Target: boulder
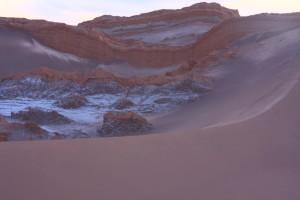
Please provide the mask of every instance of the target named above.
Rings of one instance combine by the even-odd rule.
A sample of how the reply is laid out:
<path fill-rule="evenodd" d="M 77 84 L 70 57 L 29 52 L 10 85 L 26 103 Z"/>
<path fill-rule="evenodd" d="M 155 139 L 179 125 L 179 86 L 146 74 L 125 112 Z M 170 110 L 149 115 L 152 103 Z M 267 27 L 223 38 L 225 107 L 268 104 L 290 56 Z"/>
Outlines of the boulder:
<path fill-rule="evenodd" d="M 133 112 L 109 112 L 104 115 L 103 123 L 102 126 L 100 130 L 98 130 L 99 135 L 105 137 L 123 136 L 134 135 L 143 134 L 151 130 L 152 126 L 146 119 L 139 115 Z"/>
<path fill-rule="evenodd" d="M 15 113 L 11 113 L 11 117 L 14 119 L 15 119 L 27 122 L 31 122 L 42 125 L 59 125 L 71 123 L 71 120 L 62 115 L 55 111 L 47 110 L 42 110 L 38 108 L 32 108 L 30 107 L 22 111 Z"/>
<path fill-rule="evenodd" d="M 31 122 L 29 122 L 24 124 L 18 123 L 11 123 L 10 126 L 10 134 L 8 138 L 10 141 L 27 140 L 42 140 L 50 138 L 48 132 L 40 127 L 36 124 Z"/>
<path fill-rule="evenodd" d="M 42 134 L 46 133 L 46 131 L 38 126 L 38 125 L 34 123 L 29 122 L 27 123 L 21 125 L 23 126 L 19 126 L 30 132 L 34 133 L 36 135 L 44 135 Z"/>
<path fill-rule="evenodd" d="M 122 110 L 123 110 L 134 106 L 135 104 L 131 101 L 125 98 L 123 98 L 118 100 L 112 105 L 115 109 Z"/>
<path fill-rule="evenodd" d="M 48 139 L 49 137 L 48 132 L 41 128 L 36 124 L 32 123 L 24 123 L 26 124 L 18 123 L 12 123 L 7 121 L 3 118 L 0 117 L 0 141 L 12 141 L 31 140 L 37 140 Z"/>
<path fill-rule="evenodd" d="M 58 100 L 55 104 L 57 106 L 66 109 L 75 109 L 79 108 L 83 106 L 88 102 L 86 98 L 83 96 L 77 94 L 73 94 L 73 95 L 66 96 Z"/>

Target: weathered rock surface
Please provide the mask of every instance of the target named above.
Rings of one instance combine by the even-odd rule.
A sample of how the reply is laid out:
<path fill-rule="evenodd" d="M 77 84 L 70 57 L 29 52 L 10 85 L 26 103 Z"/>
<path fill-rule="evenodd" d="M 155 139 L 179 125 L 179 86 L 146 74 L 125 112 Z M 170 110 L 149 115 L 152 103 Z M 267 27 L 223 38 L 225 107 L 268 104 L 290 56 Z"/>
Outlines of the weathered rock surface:
<path fill-rule="evenodd" d="M 57 105 L 59 107 L 66 109 L 75 109 L 79 108 L 83 106 L 88 102 L 86 98 L 84 96 L 77 94 L 72 94 L 74 95 L 70 95 L 63 97 L 56 102 L 55 105 Z"/>
<path fill-rule="evenodd" d="M 79 27 L 91 28 L 96 27 L 114 27 L 118 25 L 130 24 L 130 25 L 143 22 L 155 21 L 174 20 L 178 20 L 183 18 L 199 16 L 205 16 L 207 17 L 216 16 L 222 19 L 226 19 L 239 16 L 238 10 L 233 10 L 225 8 L 220 5 L 216 3 L 199 3 L 191 6 L 176 10 L 160 10 L 134 16 L 130 17 L 122 17 L 106 15 L 98 17 L 93 20 L 84 22 L 79 24 Z"/>
<path fill-rule="evenodd" d="M 14 119 L 16 119 L 22 121 L 36 123 L 42 125 L 59 125 L 71 123 L 71 120 L 70 120 L 62 115 L 55 111 L 45 111 L 38 108 L 32 108 L 30 107 L 22 111 L 15 113 L 11 113 L 11 117 Z"/>
<path fill-rule="evenodd" d="M 134 135 L 146 133 L 152 129 L 152 126 L 146 119 L 139 115 L 135 113 L 131 112 L 109 112 L 104 115 L 103 123 L 101 129 L 98 130 L 100 136 L 107 137 L 121 136 Z"/>
<path fill-rule="evenodd" d="M 38 126 L 37 124 L 29 122 L 24 124 L 21 123 L 9 122 L 2 117 L 0 117 L 0 141 L 11 141 L 32 140 L 39 140 L 46 139 L 50 138 L 48 132 Z"/>
<path fill-rule="evenodd" d="M 79 27 L 91 30 L 101 31 L 124 40 L 134 40 L 154 44 L 164 44 L 174 46 L 182 46 L 194 43 L 201 35 L 209 31 L 210 29 L 224 20 L 239 16 L 238 11 L 225 8 L 215 3 L 200 3 L 192 6 L 176 10 L 161 10 L 134 16 L 130 17 L 120 17 L 104 15 L 106 16 L 97 17 L 93 20 L 81 23 Z"/>
<path fill-rule="evenodd" d="M 122 110 L 132 107 L 135 105 L 133 102 L 128 99 L 124 98 L 122 98 L 120 99 L 113 104 L 112 107 L 116 108 L 114 109 Z"/>
<path fill-rule="evenodd" d="M 21 97 L 36 98 L 57 99 L 62 96 L 73 94 L 90 95 L 102 93 L 106 93 L 113 94 L 121 92 L 123 89 L 121 85 L 124 81 L 123 79 L 117 77 L 112 74 L 102 70 L 98 69 L 88 72 L 84 73 L 80 72 L 62 72 L 48 68 L 44 67 L 25 73 L 17 74 L 17 75 L 9 77 L 0 81 L 0 98 L 12 98 Z"/>
<path fill-rule="evenodd" d="M 86 24 L 94 24 L 94 22 L 86 23 L 78 27 L 70 26 L 65 24 L 49 22 L 42 20 L 32 20 L 12 18 L 0 18 L 0 27 L 15 30 L 26 32 L 31 35 L 42 44 L 58 51 L 72 54 L 82 58 L 105 61 L 111 61 L 122 60 L 134 65 L 151 66 L 159 67 L 162 66 L 168 66 L 188 60 L 195 53 L 192 47 L 177 47 L 165 45 L 168 44 L 168 32 L 166 37 L 158 40 L 158 44 L 149 44 L 139 41 L 131 41 L 114 38 L 102 32 L 89 28 L 92 25 L 83 25 Z M 192 23 L 194 16 L 202 18 L 206 32 L 211 28 L 211 24 L 215 25 L 226 19 L 238 16 L 238 12 L 224 8 L 217 4 L 198 4 L 191 7 L 172 11 L 164 10 L 150 13 L 139 16 L 134 16 L 130 19 L 115 17 L 100 17 L 100 24 L 110 24 L 114 25 L 123 24 L 128 22 L 128 26 L 136 26 L 135 22 L 142 23 L 149 23 L 149 27 L 142 27 L 142 31 L 148 32 L 151 27 L 151 22 L 156 23 L 160 21 L 164 21 L 168 23 L 177 19 L 181 20 L 188 25 Z M 185 40 L 189 40 L 189 37 L 196 38 L 192 33 L 179 33 L 180 36 L 170 36 L 171 40 Z M 95 22 L 98 26 L 98 21 L 96 18 Z M 184 19 L 188 19 L 186 23 Z"/>

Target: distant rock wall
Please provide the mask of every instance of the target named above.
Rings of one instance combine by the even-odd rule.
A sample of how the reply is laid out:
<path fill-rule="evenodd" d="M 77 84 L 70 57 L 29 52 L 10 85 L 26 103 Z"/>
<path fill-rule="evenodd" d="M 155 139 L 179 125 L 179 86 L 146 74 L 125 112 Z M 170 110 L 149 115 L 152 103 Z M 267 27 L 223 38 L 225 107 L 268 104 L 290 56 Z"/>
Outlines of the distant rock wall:
<path fill-rule="evenodd" d="M 59 51 L 69 53 L 84 58 L 106 61 L 123 60 L 135 65 L 152 66 L 158 67 L 162 66 L 166 66 L 181 62 L 189 59 L 193 52 L 190 47 L 185 47 L 179 48 L 162 45 L 149 45 L 142 42 L 128 42 L 120 41 L 103 33 L 94 31 L 87 28 L 82 24 L 78 27 L 70 26 L 65 24 L 50 22 L 42 20 L 32 20 L 12 18 L 0 18 L 0 28 L 3 27 L 24 31 L 29 33 L 40 42 L 45 45 Z M 201 4 L 180 10 L 168 11 L 159 11 L 130 18 L 129 22 L 143 20 L 158 20 L 168 18 L 186 17 L 186 15 L 192 15 L 199 13 L 204 16 L 217 15 L 222 17 L 222 19 L 227 19 L 238 15 L 237 11 L 233 11 L 222 7 L 216 4 Z M 116 19 L 123 19 L 114 23 L 122 23 L 126 19 L 120 18 Z M 111 23 L 111 17 L 108 17 L 109 18 L 108 22 Z M 104 21 L 107 21 L 107 17 L 104 16 Z M 103 17 L 100 21 L 103 21 Z"/>
<path fill-rule="evenodd" d="M 215 16 L 219 18 L 220 21 L 231 18 L 240 16 L 238 11 L 225 8 L 220 5 L 216 3 L 199 3 L 192 6 L 176 10 L 160 10 L 147 13 L 130 17 L 122 17 L 106 15 L 104 16 L 98 17 L 93 20 L 84 22 L 79 24 L 78 26 L 84 28 L 96 28 L 94 27 L 104 28 L 113 27 L 123 25 L 129 25 L 145 23 L 159 21 L 173 21 L 199 16 L 203 16 L 207 17 L 207 20 Z"/>

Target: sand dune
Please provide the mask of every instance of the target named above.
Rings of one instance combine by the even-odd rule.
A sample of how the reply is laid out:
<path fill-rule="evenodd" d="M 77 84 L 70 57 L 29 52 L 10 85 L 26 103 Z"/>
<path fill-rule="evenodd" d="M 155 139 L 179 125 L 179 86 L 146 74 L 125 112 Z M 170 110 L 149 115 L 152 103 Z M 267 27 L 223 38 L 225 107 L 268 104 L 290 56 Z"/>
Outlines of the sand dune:
<path fill-rule="evenodd" d="M 298 109 L 300 100 L 299 82 L 290 93 L 272 109 L 260 116 L 244 122 L 219 128 L 200 130 L 195 127 L 186 131 L 169 134 L 109 139 L 23 143 L 8 143 L 0 145 L 1 179 L 0 183 L 2 199 L 60 199 L 179 199 L 243 199 L 247 200 L 258 199 L 285 199 L 296 200 L 300 198 L 299 186 L 300 180 L 299 137 Z"/>
<path fill-rule="evenodd" d="M 299 29 L 296 30 L 280 33 L 268 39 L 263 40 L 262 44 L 251 41 L 243 45 L 239 42 L 235 44 L 233 48 L 238 48 L 239 52 L 234 59 L 213 67 L 211 70 L 218 71 L 223 75 L 215 80 L 215 88 L 211 91 L 209 95 L 202 97 L 200 101 L 193 105 L 191 105 L 178 111 L 179 115 L 172 113 L 166 117 L 162 117 L 168 120 L 157 119 L 158 124 L 162 127 L 176 127 L 181 126 L 182 122 L 189 123 L 190 119 L 197 118 L 201 119 L 196 125 L 203 128 L 207 127 L 222 126 L 228 124 L 233 124 L 253 118 L 269 110 L 285 97 L 293 89 L 297 83 L 300 77 L 299 56 L 300 50 L 299 46 L 300 42 L 299 37 L 296 37 L 295 33 L 299 34 Z M 281 42 L 274 47 L 275 41 L 281 40 Z M 196 112 L 190 112 L 196 109 Z"/>
<path fill-rule="evenodd" d="M 113 200 L 117 199 L 132 200 L 138 199 L 145 200 L 184 200 L 220 200 L 300 200 L 300 133 L 299 115 L 300 101 L 300 32 L 297 13 L 294 15 L 261 15 L 228 20 L 211 31 L 192 47 L 194 57 L 200 56 L 207 48 L 211 52 L 219 50 L 226 52 L 231 49 L 234 53 L 231 57 L 222 58 L 202 69 L 207 77 L 213 74 L 214 84 L 213 90 L 193 103 L 179 108 L 171 113 L 150 118 L 155 128 L 156 134 L 116 138 L 31 142 L 8 142 L 0 144 L 0 198 L 7 200 L 35 200 L 96 199 Z M 61 53 L 40 45 L 27 35 L 19 32 L 11 34 L 1 30 L 0 34 L 1 42 L 8 41 L 10 52 L 15 51 L 18 58 L 14 66 L 25 69 L 28 58 L 33 67 L 44 61 L 67 69 L 70 64 L 80 67 L 83 64 L 80 59 L 69 54 Z M 7 54 L 4 48 L 0 47 L 1 73 L 14 73 L 6 64 L 14 60 L 13 54 Z M 115 71 L 122 73 L 120 66 Z"/>

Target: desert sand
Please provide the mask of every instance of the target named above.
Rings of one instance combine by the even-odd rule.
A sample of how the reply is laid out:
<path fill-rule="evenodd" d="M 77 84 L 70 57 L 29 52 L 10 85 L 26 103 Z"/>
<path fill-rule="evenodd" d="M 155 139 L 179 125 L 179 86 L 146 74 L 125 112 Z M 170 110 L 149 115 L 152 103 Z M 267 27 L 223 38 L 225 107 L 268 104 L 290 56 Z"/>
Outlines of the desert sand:
<path fill-rule="evenodd" d="M 7 200 L 54 200 L 67 200 L 97 199 L 112 200 L 118 199 L 131 200 L 184 200 L 280 200 L 284 199 L 293 200 L 300 200 L 300 123 L 300 81 L 300 27 L 298 21 L 298 14 L 292 15 L 261 15 L 226 21 L 203 38 L 192 49 L 202 49 L 201 44 L 213 44 L 209 48 L 217 48 L 219 44 L 206 42 L 214 36 L 219 36 L 219 41 L 228 41 L 227 50 L 231 49 L 235 52 L 233 57 L 228 58 L 209 66 L 205 72 L 214 78 L 214 89 L 193 103 L 182 106 L 169 113 L 153 117 L 149 120 L 156 128 L 154 134 L 111 138 L 41 141 L 17 142 L 0 143 L 0 198 Z"/>
<path fill-rule="evenodd" d="M 197 130 L 197 121 L 194 117 L 195 126 L 184 131 L 136 137 L 66 141 L 2 143 L 0 147 L 1 177 L 1 198 L 6 199 L 118 199 L 224 199 L 250 199 L 285 199 L 296 200 L 300 198 L 299 186 L 300 182 L 299 133 L 299 85 L 298 83 L 286 97 L 270 110 L 257 117 L 237 124 L 202 130 Z"/>

